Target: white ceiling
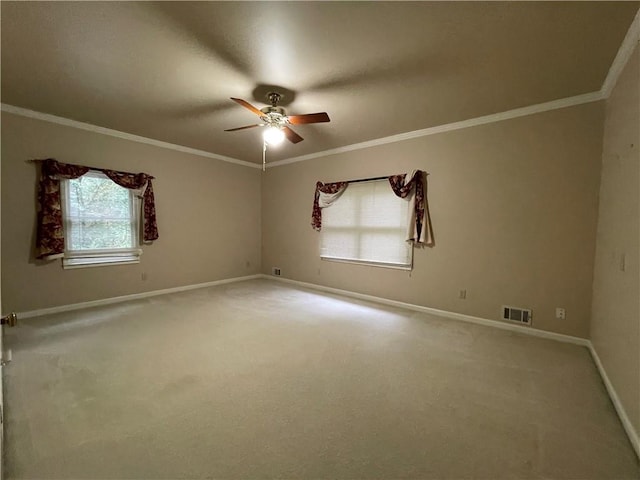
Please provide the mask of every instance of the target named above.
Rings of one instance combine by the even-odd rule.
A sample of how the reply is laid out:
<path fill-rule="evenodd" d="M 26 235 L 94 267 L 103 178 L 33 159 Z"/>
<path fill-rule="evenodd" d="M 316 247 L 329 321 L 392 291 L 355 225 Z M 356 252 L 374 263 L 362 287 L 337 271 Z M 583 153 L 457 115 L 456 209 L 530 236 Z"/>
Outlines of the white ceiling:
<path fill-rule="evenodd" d="M 288 114 L 328 112 L 332 123 L 293 127 L 306 140 L 295 145 L 288 143 L 269 152 L 270 160 L 289 158 L 599 90 L 637 10 L 638 2 L 121 2 L 2 2 L 1 6 L 2 103 L 17 106 L 251 162 L 261 162 L 261 140 L 259 128 L 230 133 L 223 129 L 256 123 L 257 117 L 228 98 L 244 98 L 260 108 L 266 104 L 265 93 L 274 85 L 282 87 Z"/>

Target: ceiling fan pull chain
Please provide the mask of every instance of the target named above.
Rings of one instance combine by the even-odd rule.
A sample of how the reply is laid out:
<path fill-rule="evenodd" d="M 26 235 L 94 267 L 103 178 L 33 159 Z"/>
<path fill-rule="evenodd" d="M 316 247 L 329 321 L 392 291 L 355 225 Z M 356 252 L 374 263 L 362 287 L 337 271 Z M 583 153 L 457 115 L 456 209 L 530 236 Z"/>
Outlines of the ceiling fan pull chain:
<path fill-rule="evenodd" d="M 267 142 L 265 141 L 263 141 L 263 146 L 262 165 L 262 171 L 265 172 L 266 170 L 266 156 Z"/>

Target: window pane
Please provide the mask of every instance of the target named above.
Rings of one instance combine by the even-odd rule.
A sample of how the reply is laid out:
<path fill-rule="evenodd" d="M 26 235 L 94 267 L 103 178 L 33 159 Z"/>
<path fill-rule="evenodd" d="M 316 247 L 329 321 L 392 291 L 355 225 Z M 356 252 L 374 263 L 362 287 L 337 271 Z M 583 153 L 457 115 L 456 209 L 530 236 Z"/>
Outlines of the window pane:
<path fill-rule="evenodd" d="M 101 178 L 86 175 L 77 179 L 73 179 L 69 181 L 70 199 L 70 210 L 69 215 L 72 217 L 95 218 L 99 219 L 106 218 L 111 219 L 115 218 L 124 219 L 130 218 L 130 195 L 128 190 L 116 184 L 108 178 Z"/>
<path fill-rule="evenodd" d="M 359 204 L 360 198 L 356 195 L 345 195 L 350 187 L 348 187 L 344 194 L 329 208 L 322 208 L 323 226 L 324 227 L 327 211 L 330 218 L 329 225 L 338 227 L 340 226 L 345 227 L 352 226 L 357 223 L 357 218 L 359 214 Z"/>
<path fill-rule="evenodd" d="M 376 259 L 382 258 L 391 263 L 397 263 L 402 264 L 407 263 L 407 243 L 404 239 L 405 230 L 400 231 L 378 232 L 363 232 L 360 238 L 361 257 L 365 260 L 374 261 L 380 261 Z"/>
<path fill-rule="evenodd" d="M 376 182 L 373 189 L 369 192 L 363 192 L 362 199 L 362 218 L 361 225 L 366 226 L 394 226 L 402 229 L 406 229 L 406 213 L 408 202 L 407 200 L 401 199 L 394 194 L 389 184 L 385 181 L 384 183 Z"/>
<path fill-rule="evenodd" d="M 356 257 L 358 253 L 359 234 L 356 230 L 348 229 L 345 231 L 341 229 L 325 229 L 323 225 L 322 235 L 323 239 L 321 249 L 321 256 L 330 256 L 335 258 L 352 259 Z"/>
<path fill-rule="evenodd" d="M 89 174 L 76 179 L 69 180 L 67 191 L 68 198 L 66 205 L 68 210 L 66 218 L 67 222 L 67 248 L 73 251 L 84 250 L 133 248 L 135 241 L 134 237 L 135 225 L 132 215 L 132 196 L 130 190 L 119 186 L 106 177 L 93 174 Z"/>
<path fill-rule="evenodd" d="M 406 229 L 409 216 L 409 202 L 396 196 L 391 189 L 387 181 L 381 181 L 350 184 L 342 196 L 330 207 L 324 208 L 322 212 L 321 256 L 325 258 L 347 259 L 349 260 L 410 266 L 412 246 L 406 240 Z"/>
<path fill-rule="evenodd" d="M 74 221 L 70 225 L 70 250 L 84 250 L 124 248 L 132 248 L 132 230 L 130 222 L 127 220 L 122 221 L 114 220 L 99 221 L 91 220 L 80 220 Z"/>

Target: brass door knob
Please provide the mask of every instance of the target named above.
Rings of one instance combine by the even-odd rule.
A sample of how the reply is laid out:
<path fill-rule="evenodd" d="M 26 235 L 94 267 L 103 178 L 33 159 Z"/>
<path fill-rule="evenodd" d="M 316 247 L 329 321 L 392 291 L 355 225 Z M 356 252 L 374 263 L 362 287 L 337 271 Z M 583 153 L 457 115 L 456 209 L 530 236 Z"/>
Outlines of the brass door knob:
<path fill-rule="evenodd" d="M 11 312 L 11 313 L 5 316 L 0 319 L 0 325 L 5 325 L 10 327 L 14 327 L 17 323 L 17 316 L 15 312 Z"/>

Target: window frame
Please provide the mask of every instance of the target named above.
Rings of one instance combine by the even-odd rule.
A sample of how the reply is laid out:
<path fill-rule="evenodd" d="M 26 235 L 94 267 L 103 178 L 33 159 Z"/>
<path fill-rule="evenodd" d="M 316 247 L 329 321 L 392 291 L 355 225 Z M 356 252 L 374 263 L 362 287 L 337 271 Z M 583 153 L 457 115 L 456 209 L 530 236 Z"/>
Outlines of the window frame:
<path fill-rule="evenodd" d="M 322 253 L 322 248 L 323 240 L 322 235 L 326 235 L 326 230 L 335 227 L 327 227 L 324 220 L 319 241 L 320 259 L 323 261 L 361 265 L 399 270 L 408 271 L 413 271 L 413 266 L 414 252 L 413 243 L 404 239 L 408 253 L 408 263 L 400 263 L 371 260 L 363 260 L 354 258 L 331 256 Z M 361 182 L 353 182 L 356 183 L 365 183 L 370 184 L 375 183 L 384 184 L 388 187 L 390 192 L 401 202 L 406 200 L 396 196 L 395 194 L 384 178 L 377 180 L 369 180 Z M 362 233 L 366 233 L 365 227 L 361 225 L 351 225 L 343 227 L 344 231 L 349 230 L 356 231 L 352 234 L 360 236 Z M 409 208 L 409 204 L 407 201 L 407 215 L 410 215 Z M 337 198 L 336 205 L 340 202 L 341 198 Z M 352 186 L 348 186 L 345 195 L 349 190 Z M 406 225 L 403 229 L 406 237 Z M 371 227 L 374 231 L 377 227 Z M 325 208 L 333 208 L 333 206 Z M 356 217 L 360 217 L 359 213 Z"/>
<path fill-rule="evenodd" d="M 70 220 L 68 214 L 70 210 L 70 199 L 69 190 L 70 182 L 75 179 L 60 179 L 61 190 L 61 205 L 63 221 L 63 228 L 65 239 L 65 248 L 62 263 L 63 269 L 71 269 L 117 265 L 135 264 L 139 263 L 142 252 L 139 239 L 140 235 L 141 201 L 138 190 L 117 186 L 126 190 L 129 196 L 129 207 L 132 220 L 131 222 L 132 248 L 126 248 L 73 250 L 69 247 L 70 235 Z M 83 176 L 112 180 L 102 172 L 95 170 L 91 170 Z"/>

